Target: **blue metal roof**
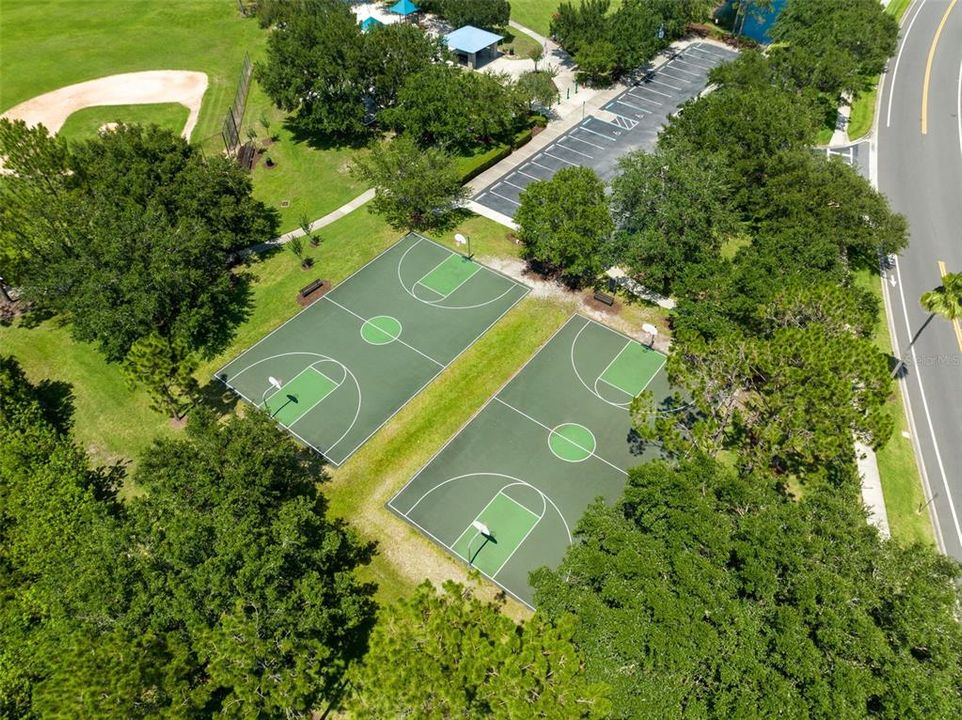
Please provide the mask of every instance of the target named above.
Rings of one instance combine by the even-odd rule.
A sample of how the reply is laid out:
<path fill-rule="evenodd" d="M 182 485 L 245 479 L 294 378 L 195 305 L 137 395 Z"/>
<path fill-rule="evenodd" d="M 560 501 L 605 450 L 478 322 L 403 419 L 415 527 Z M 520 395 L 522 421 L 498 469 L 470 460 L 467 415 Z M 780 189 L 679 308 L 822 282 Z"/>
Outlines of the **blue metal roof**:
<path fill-rule="evenodd" d="M 471 26 L 464 26 L 445 36 L 446 43 L 450 49 L 467 53 L 476 53 L 483 49 L 504 39 L 502 36 Z"/>
<path fill-rule="evenodd" d="M 411 14 L 418 11 L 418 6 L 409 0 L 397 0 L 399 1 L 389 8 L 390 12 L 404 16 Z"/>
<path fill-rule="evenodd" d="M 372 17 L 368 17 L 360 23 L 362 31 L 366 32 L 375 27 L 383 25 L 383 23 L 376 18 Z"/>

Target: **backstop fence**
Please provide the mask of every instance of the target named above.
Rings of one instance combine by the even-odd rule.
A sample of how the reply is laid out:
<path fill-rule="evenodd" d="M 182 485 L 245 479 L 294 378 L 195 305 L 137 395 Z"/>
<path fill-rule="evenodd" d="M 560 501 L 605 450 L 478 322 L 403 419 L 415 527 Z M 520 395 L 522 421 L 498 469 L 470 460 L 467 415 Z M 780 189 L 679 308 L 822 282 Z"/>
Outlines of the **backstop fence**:
<path fill-rule="evenodd" d="M 238 147 L 241 143 L 241 130 L 253 69 L 253 65 L 249 53 L 245 53 L 241 72 L 233 102 L 227 113 L 223 124 L 222 135 L 226 151 L 229 156 L 234 156 Z"/>

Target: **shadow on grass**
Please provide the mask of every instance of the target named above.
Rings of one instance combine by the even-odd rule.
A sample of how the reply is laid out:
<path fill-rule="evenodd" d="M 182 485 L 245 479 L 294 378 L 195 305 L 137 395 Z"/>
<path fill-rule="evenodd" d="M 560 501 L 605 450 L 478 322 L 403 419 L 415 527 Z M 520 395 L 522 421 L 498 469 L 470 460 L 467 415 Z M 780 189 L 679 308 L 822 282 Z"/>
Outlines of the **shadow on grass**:
<path fill-rule="evenodd" d="M 319 150 L 346 149 L 359 150 L 369 145 L 372 140 L 372 134 L 368 132 L 360 134 L 324 134 L 308 127 L 301 121 L 292 116 L 290 116 L 283 121 L 283 126 L 291 135 L 292 141 L 297 144 L 305 144 L 312 149 Z"/>

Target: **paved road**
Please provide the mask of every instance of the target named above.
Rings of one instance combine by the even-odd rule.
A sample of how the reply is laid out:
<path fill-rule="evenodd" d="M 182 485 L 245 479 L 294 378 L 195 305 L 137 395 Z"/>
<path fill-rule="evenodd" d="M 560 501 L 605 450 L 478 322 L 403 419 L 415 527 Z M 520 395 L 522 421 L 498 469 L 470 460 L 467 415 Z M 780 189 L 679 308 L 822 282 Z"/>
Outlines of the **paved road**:
<path fill-rule="evenodd" d="M 584 120 L 516 168 L 480 191 L 473 200 L 509 217 L 513 217 L 518 206 L 519 195 L 530 182 L 551 178 L 562 167 L 581 166 L 592 168 L 606 181 L 616 173 L 618 157 L 639 148 L 651 151 L 655 147 L 658 133 L 670 114 L 685 102 L 699 93 L 707 85 L 707 75 L 710 69 L 735 57 L 736 52 L 711 44 L 698 42 L 687 47 L 656 70 L 639 79 L 637 85 L 629 88 L 604 106 L 604 118 L 589 114 Z"/>
<path fill-rule="evenodd" d="M 916 0 L 904 16 L 899 50 L 884 79 L 877 121 L 877 177 L 880 190 L 888 196 L 894 208 L 908 217 L 912 244 L 896 261 L 886 289 L 899 348 L 907 348 L 911 339 L 925 324 L 927 316 L 918 303 L 922 293 L 940 284 L 940 260 L 952 271 L 962 271 L 962 1 L 953 5 L 951 0 Z M 951 324 L 937 317 L 922 331 L 911 350 L 899 353 L 907 364 L 906 388 L 918 446 L 941 546 L 946 553 L 962 560 L 962 333 L 957 334 Z M 926 112 L 923 107 L 926 68 L 931 57 Z"/>

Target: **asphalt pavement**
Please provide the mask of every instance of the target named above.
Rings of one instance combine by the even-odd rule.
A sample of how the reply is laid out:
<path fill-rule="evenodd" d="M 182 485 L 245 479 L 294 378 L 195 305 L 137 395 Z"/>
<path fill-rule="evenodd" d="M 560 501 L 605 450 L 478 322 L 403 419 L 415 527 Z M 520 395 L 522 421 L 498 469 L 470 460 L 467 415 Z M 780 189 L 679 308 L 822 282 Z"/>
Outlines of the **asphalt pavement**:
<path fill-rule="evenodd" d="M 949 555 L 962 560 L 962 354 L 962 330 L 938 316 L 926 325 L 928 315 L 918 303 L 922 293 L 940 285 L 940 260 L 949 271 L 962 271 L 962 3 L 949 0 L 916 0 L 903 17 L 899 51 L 889 63 L 880 94 L 875 139 L 878 185 L 896 211 L 903 213 L 910 223 L 910 247 L 891 263 L 886 290 L 899 357 L 906 363 L 904 379 L 914 439 L 920 456 L 926 500 L 930 502 L 940 547 Z"/>
<path fill-rule="evenodd" d="M 530 158 L 478 192 L 473 200 L 508 217 L 513 217 L 518 207 L 520 193 L 532 182 L 551 178 L 561 168 L 573 166 L 590 167 L 606 182 L 616 174 L 618 158 L 637 149 L 652 150 L 656 144 L 658 133 L 673 112 L 705 88 L 709 70 L 735 57 L 734 51 L 713 44 L 697 42 L 676 53 L 673 57 L 656 69 L 642 75 L 629 87 L 602 107 L 602 112 L 587 114 L 583 120 Z"/>

